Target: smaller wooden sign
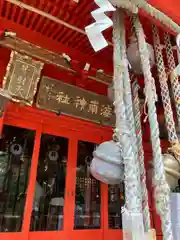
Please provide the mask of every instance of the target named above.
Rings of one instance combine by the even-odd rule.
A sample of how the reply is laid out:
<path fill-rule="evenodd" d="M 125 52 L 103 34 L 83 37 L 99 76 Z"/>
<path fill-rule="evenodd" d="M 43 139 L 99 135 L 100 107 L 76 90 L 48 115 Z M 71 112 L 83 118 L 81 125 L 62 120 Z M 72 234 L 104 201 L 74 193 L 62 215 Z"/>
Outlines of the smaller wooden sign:
<path fill-rule="evenodd" d="M 71 85 L 62 82 L 48 77 L 42 77 L 41 81 L 37 96 L 36 105 L 39 108 L 51 111 L 57 112 L 87 120 L 103 124 L 104 125 L 114 125 L 115 121 L 115 117 L 113 113 L 113 108 L 108 98 L 104 96 L 93 93 Z"/>
<path fill-rule="evenodd" d="M 35 93 L 36 93 L 37 87 L 38 82 L 40 78 L 40 74 L 44 64 L 42 62 L 33 60 L 32 58 L 25 55 L 22 55 L 16 52 L 12 51 L 6 74 L 4 78 L 3 84 L 3 88 L 6 89 L 13 98 L 13 100 L 20 102 L 20 101 L 28 105 L 32 105 Z"/>

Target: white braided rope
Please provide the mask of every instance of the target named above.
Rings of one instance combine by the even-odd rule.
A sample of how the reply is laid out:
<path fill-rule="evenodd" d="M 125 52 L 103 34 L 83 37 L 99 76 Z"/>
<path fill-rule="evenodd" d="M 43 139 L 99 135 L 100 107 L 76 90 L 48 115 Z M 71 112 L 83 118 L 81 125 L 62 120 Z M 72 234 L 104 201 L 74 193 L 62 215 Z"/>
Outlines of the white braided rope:
<path fill-rule="evenodd" d="M 138 9 L 140 8 L 146 11 L 150 16 L 159 21 L 168 28 L 172 30 L 172 31 L 176 33 L 180 33 L 180 26 L 177 24 L 169 17 L 165 14 L 159 10 L 150 5 L 147 0 L 108 0 L 115 6 L 120 7 L 125 9 L 131 12 L 132 13 L 137 13 Z"/>
<path fill-rule="evenodd" d="M 180 126 L 180 86 L 178 77 L 173 74 L 171 74 L 170 77 L 171 84 L 173 92 L 173 93 L 175 104 L 177 115 L 178 122 L 179 128 Z M 164 40 L 166 48 L 166 52 L 168 64 L 169 72 L 172 73 L 176 67 L 175 59 L 174 58 L 173 51 L 171 43 L 170 36 L 166 31 L 164 34 Z"/>
<path fill-rule="evenodd" d="M 123 83 L 124 93 L 124 99 L 126 114 L 127 121 L 128 127 L 131 133 L 131 138 L 133 151 L 135 155 L 137 163 L 138 161 L 138 154 L 137 139 L 136 135 L 135 122 L 133 108 L 132 95 L 131 86 L 131 82 L 128 67 L 128 61 L 126 52 L 127 52 L 126 46 L 125 31 L 124 29 L 124 37 L 121 38 L 121 49 L 124 63 L 126 63 L 126 67 L 124 69 L 124 79 Z"/>
<path fill-rule="evenodd" d="M 180 26 L 177 24 L 170 18 L 162 12 L 152 6 L 153 5 L 148 4 L 145 0 L 142 5 L 141 3 L 139 6 L 139 7 L 144 9 L 149 15 L 157 20 L 158 20 L 163 24 L 170 29 L 171 29 L 176 33 L 180 33 Z"/>
<path fill-rule="evenodd" d="M 114 21 L 113 39 L 114 43 L 114 78 L 115 102 L 114 102 L 116 117 L 116 126 L 115 133 L 118 140 L 122 149 L 122 151 L 124 162 L 125 184 L 126 206 L 129 211 L 136 213 L 142 213 L 140 181 L 139 166 L 138 162 L 136 160 L 135 155 L 133 151 L 131 139 L 131 133 L 128 128 L 127 123 L 126 111 L 123 97 L 124 77 L 124 72 L 127 67 L 127 63 L 125 60 L 124 52 L 123 47 L 124 48 L 125 37 L 124 14 L 118 8 L 114 13 L 113 21 Z"/>
<path fill-rule="evenodd" d="M 178 143 L 178 138 L 176 133 L 175 124 L 173 116 L 173 112 L 172 110 L 170 97 L 169 90 L 167 82 L 168 80 L 167 75 L 165 69 L 163 57 L 162 52 L 162 48 L 160 42 L 159 34 L 157 26 L 153 25 L 152 27 L 153 35 L 154 48 L 155 50 L 156 64 L 158 72 L 159 79 L 161 91 L 161 95 L 163 104 L 165 120 L 168 133 L 168 138 L 171 143 Z"/>
<path fill-rule="evenodd" d="M 159 130 L 156 111 L 155 102 L 153 95 L 153 92 L 151 87 L 152 83 L 151 79 L 152 77 L 151 70 L 150 72 L 149 53 L 147 47 L 147 43 L 146 43 L 143 29 L 138 17 L 139 16 L 133 16 L 133 22 L 138 42 L 141 59 L 142 66 L 144 75 L 145 86 L 146 98 L 147 98 L 148 112 L 150 127 L 151 138 L 153 154 L 154 174 L 154 180 L 156 207 L 161 219 L 163 235 L 165 240 L 173 240 L 171 221 L 170 204 L 170 190 L 168 185 L 166 181 L 162 156 L 159 135 Z"/>
<path fill-rule="evenodd" d="M 130 12 L 134 13 L 138 13 L 138 7 L 136 2 L 135 1 L 127 0 L 110 0 L 111 3 L 115 6 L 119 8 L 121 8 L 129 11 Z"/>
<path fill-rule="evenodd" d="M 143 215 L 145 231 L 146 233 L 151 227 L 150 220 L 150 216 L 148 200 L 148 194 L 146 186 L 146 178 L 144 162 L 144 151 L 142 141 L 142 135 L 141 122 L 140 103 L 138 93 L 139 87 L 137 83 L 138 82 L 134 82 L 132 86 L 133 102 L 134 110 L 135 124 L 137 140 L 138 154 L 138 158 L 140 166 L 141 186 L 142 201 Z"/>

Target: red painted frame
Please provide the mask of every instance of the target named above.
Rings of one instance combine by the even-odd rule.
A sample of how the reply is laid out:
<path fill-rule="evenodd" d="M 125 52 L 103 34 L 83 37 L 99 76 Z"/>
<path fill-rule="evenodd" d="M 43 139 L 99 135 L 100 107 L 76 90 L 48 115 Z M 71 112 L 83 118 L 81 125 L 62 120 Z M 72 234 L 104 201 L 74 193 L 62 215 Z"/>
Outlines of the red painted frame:
<path fill-rule="evenodd" d="M 45 240 L 50 238 L 54 240 L 60 237 L 64 239 L 76 238 L 81 239 L 85 238 L 89 240 L 95 238 L 103 239 L 105 226 L 108 227 L 106 217 L 107 219 L 107 203 L 106 199 L 107 193 L 107 187 L 101 183 L 101 229 L 97 230 L 73 230 L 74 224 L 75 181 L 76 177 L 76 164 L 78 140 L 81 140 L 96 143 L 100 143 L 105 139 L 110 139 L 112 135 L 112 129 L 108 127 L 104 127 L 99 125 L 73 118 L 64 116 L 56 116 L 56 114 L 43 111 L 30 107 L 24 107 L 11 103 L 7 108 L 5 115 L 1 124 L 11 125 L 28 129 L 35 130 L 36 134 L 32 159 L 32 164 L 30 172 L 30 178 L 27 193 L 24 215 L 24 219 L 22 227 L 22 232 L 18 233 L 0 233 L 0 239 L 7 240 L 25 240 L 27 239 L 34 240 L 38 238 L 42 238 Z M 66 177 L 66 188 L 64 214 L 64 230 L 57 232 L 30 232 L 29 229 L 31 214 L 36 176 L 41 136 L 42 133 L 50 134 L 64 137 L 69 139 L 68 162 L 67 169 L 68 169 Z"/>
<path fill-rule="evenodd" d="M 75 194 L 76 164 L 78 140 L 81 140 L 95 143 L 99 143 L 111 139 L 112 135 L 112 128 L 106 127 L 70 117 L 64 116 L 58 116 L 54 113 L 43 111 L 30 107 L 23 107 L 17 104 L 10 103 L 4 117 L 1 121 L 0 124 L 5 124 L 35 130 L 36 134 L 32 159 L 32 163 L 25 207 L 23 224 L 21 233 L 0 233 L 0 239 L 5 240 L 34 240 L 42 237 L 45 240 L 55 240 L 59 237 L 63 238 L 63 240 L 74 239 L 85 239 L 89 240 L 96 238 L 103 240 L 108 240 L 113 237 L 114 240 L 118 240 L 122 239 L 122 230 L 112 230 L 108 228 L 108 189 L 107 185 L 101 184 L 101 229 L 97 230 L 74 230 L 74 212 Z M 66 188 L 64 214 L 64 230 L 57 232 L 30 232 L 29 229 L 34 192 L 40 144 L 41 134 L 44 133 L 65 137 L 69 139 L 68 162 L 67 169 L 68 169 L 66 177 Z M 156 224 L 157 216 L 152 217 Z M 152 211 L 154 214 L 154 209 L 152 206 Z"/>

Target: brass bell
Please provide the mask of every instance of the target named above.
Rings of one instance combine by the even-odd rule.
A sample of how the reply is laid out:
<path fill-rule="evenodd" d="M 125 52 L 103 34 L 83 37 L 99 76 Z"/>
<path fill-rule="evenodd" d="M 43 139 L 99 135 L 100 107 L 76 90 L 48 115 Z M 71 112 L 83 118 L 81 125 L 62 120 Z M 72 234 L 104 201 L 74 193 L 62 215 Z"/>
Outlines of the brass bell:
<path fill-rule="evenodd" d="M 137 74 L 142 74 L 142 68 L 140 54 L 138 47 L 138 43 L 136 38 L 132 37 L 130 43 L 130 44 L 127 50 L 127 57 L 133 71 Z M 154 52 L 153 47 L 149 44 L 147 42 L 147 49 L 149 53 L 149 59 L 151 68 L 152 68 L 155 62 L 154 56 Z"/>
<path fill-rule="evenodd" d="M 180 165 L 177 159 L 171 154 L 168 153 L 163 155 L 164 163 L 164 167 L 166 175 L 166 179 L 169 186 L 172 190 L 176 188 L 174 187 L 177 187 L 178 183 L 178 179 L 180 179 Z"/>
<path fill-rule="evenodd" d="M 119 183 L 124 180 L 124 174 L 123 159 L 121 153 L 120 148 L 115 142 L 111 140 L 103 143 L 99 145 L 93 153 L 93 159 L 90 166 L 90 169 L 92 176 L 98 180 L 103 183 L 108 184 L 114 185 Z"/>
<path fill-rule="evenodd" d="M 168 153 L 164 154 L 163 155 L 163 160 L 165 173 L 167 182 L 171 190 L 173 190 L 177 187 L 178 183 L 178 181 L 180 178 L 180 165 L 178 161 L 172 154 Z M 150 169 L 148 173 L 148 177 L 152 182 L 152 179 L 153 165 L 151 161 L 150 163 Z"/>

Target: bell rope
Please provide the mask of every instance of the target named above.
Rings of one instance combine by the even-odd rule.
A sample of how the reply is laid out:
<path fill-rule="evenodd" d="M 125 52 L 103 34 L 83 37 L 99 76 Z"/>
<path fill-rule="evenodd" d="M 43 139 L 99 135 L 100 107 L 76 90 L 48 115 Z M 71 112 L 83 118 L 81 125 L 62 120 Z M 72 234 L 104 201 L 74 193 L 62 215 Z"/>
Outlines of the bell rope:
<path fill-rule="evenodd" d="M 113 35 L 114 47 L 114 57 L 113 55 L 114 63 L 114 77 L 113 82 L 114 80 L 115 99 L 114 103 L 116 116 L 116 126 L 115 133 L 119 141 L 122 151 L 124 162 L 125 186 L 126 204 L 127 210 L 133 212 L 138 213 L 142 213 L 142 208 L 141 201 L 142 203 L 141 194 L 140 182 L 139 165 L 136 159 L 135 154 L 133 151 L 130 131 L 128 128 L 127 123 L 126 108 L 125 108 L 123 92 L 124 86 L 124 72 L 127 71 L 127 65 L 124 48 L 125 38 L 124 13 L 118 8 L 114 13 L 113 19 L 114 25 Z"/>
<path fill-rule="evenodd" d="M 172 227 L 171 221 L 170 202 L 170 190 L 168 185 L 166 181 L 162 155 L 159 136 L 159 128 L 158 124 L 157 117 L 155 102 L 153 95 L 152 87 L 150 87 L 152 84 L 152 79 L 151 81 L 152 75 L 150 69 L 149 57 L 149 53 L 147 49 L 147 43 L 146 43 L 143 29 L 138 17 L 139 16 L 133 16 L 133 22 L 134 28 L 138 41 L 139 50 L 141 58 L 141 62 L 144 76 L 145 86 L 145 91 L 147 99 L 148 112 L 150 128 L 150 132 L 152 147 L 153 154 L 154 176 L 154 190 L 156 205 L 157 210 L 161 218 L 163 235 L 165 240 L 173 240 Z"/>
<path fill-rule="evenodd" d="M 141 118 L 140 108 L 140 104 L 139 100 L 138 91 L 139 87 L 136 81 L 134 81 L 132 85 L 133 102 L 134 110 L 135 126 L 136 130 L 137 142 L 138 153 L 138 157 L 140 168 L 141 187 L 142 201 L 143 216 L 145 232 L 149 232 L 148 231 L 151 227 L 150 220 L 150 216 L 148 200 L 148 196 L 146 184 L 146 178 L 144 162 L 144 152 L 142 140 Z"/>

